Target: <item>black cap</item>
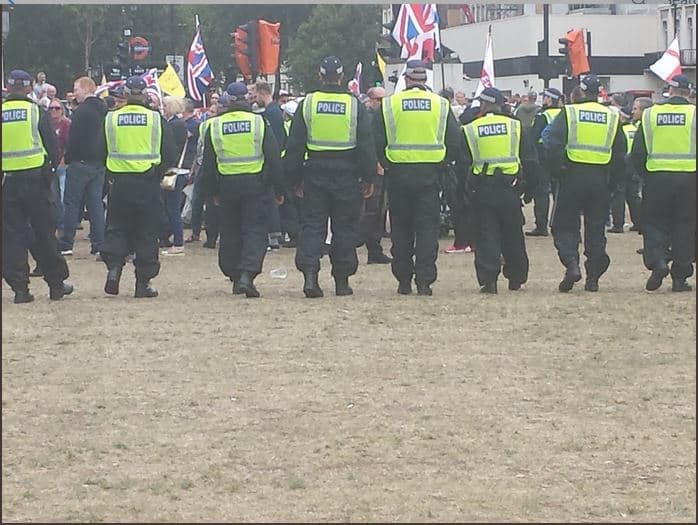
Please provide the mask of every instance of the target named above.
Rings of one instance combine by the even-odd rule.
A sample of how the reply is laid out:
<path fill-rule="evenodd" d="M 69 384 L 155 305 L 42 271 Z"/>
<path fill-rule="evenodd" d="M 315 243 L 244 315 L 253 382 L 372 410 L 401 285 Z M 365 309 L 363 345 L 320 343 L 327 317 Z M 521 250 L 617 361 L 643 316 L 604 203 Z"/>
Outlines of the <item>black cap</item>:
<path fill-rule="evenodd" d="M 138 91 L 143 91 L 147 86 L 146 81 L 140 76 L 132 76 L 127 79 L 125 83 L 125 87 L 129 90 Z"/>
<path fill-rule="evenodd" d="M 406 63 L 406 67 L 404 75 L 405 77 L 418 82 L 426 82 L 427 78 L 427 69 L 425 64 L 420 60 L 411 60 Z"/>
<path fill-rule="evenodd" d="M 245 83 L 241 82 L 233 82 L 228 85 L 225 92 L 229 99 L 229 101 L 235 101 L 243 99 L 248 93 L 248 89 Z"/>
<path fill-rule="evenodd" d="M 601 87 L 601 83 L 598 78 L 595 74 L 588 74 L 580 80 L 580 87 L 583 91 L 593 93 L 598 93 Z"/>
<path fill-rule="evenodd" d="M 687 89 L 689 90 L 694 88 L 688 77 L 682 74 L 680 74 L 673 77 L 666 82 L 670 85 L 669 86 L 682 89 Z"/>
<path fill-rule="evenodd" d="M 14 70 L 10 72 L 10 75 L 7 82 L 8 86 L 22 86 L 27 87 L 31 85 L 32 81 L 32 77 L 26 71 L 22 70 Z"/>
<path fill-rule="evenodd" d="M 554 88 L 546 88 L 542 94 L 543 96 L 547 96 L 552 98 L 555 100 L 559 100 L 564 97 L 563 96 L 563 95 L 558 89 Z"/>
<path fill-rule="evenodd" d="M 333 75 L 341 75 L 343 72 L 343 67 L 341 61 L 335 56 L 327 56 L 321 60 L 319 71 L 322 76 Z"/>
<path fill-rule="evenodd" d="M 494 87 L 487 87 L 482 91 L 478 97 L 478 101 L 479 100 L 490 103 L 491 104 L 500 105 L 504 104 L 504 97 L 500 90 Z"/>

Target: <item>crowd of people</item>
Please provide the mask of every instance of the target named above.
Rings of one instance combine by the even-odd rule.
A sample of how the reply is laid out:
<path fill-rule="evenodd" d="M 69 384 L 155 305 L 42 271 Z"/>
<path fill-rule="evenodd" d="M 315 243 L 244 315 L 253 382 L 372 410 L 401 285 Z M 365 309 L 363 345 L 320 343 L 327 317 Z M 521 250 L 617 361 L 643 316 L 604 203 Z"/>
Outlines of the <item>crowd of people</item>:
<path fill-rule="evenodd" d="M 586 74 L 567 97 L 550 87 L 541 94 L 515 95 L 508 100 L 497 88 L 487 88 L 473 101 L 447 87 L 437 95 L 426 87 L 427 72 L 421 62 L 407 64 L 404 90 L 391 96 L 379 85 L 356 97 L 346 89 L 342 64 L 336 57 L 326 57 L 318 67 L 322 88 L 298 98 L 263 81 L 230 83 L 222 92 L 210 91 L 205 108 L 179 97 L 153 97 L 142 77 L 133 77 L 98 97 L 93 79 L 80 76 L 62 101 L 42 72 L 34 78 L 22 70 L 11 71 L 3 113 L 3 276 L 15 293 L 15 303 L 30 302 L 29 276 L 43 276 L 54 300 L 72 292 L 66 258 L 73 254 L 75 234 L 84 216 L 88 219 L 91 253 L 107 266 L 106 294 L 118 294 L 123 264 L 132 260 L 136 274 L 136 297 L 157 297 L 151 281 L 160 271 L 159 256 L 185 256 L 185 244 L 198 243 L 205 230 L 204 248 L 218 249 L 219 268 L 233 283 L 233 293 L 259 297 L 254 282 L 268 250 L 296 248 L 295 264 L 304 277 L 303 293 L 309 298 L 324 296 L 318 281 L 321 257 L 328 254 L 338 295 L 352 295 L 349 279 L 358 269 L 357 247 L 366 245 L 369 264 L 390 264 L 401 294 L 411 294 L 413 280 L 420 295 L 430 295 L 437 276 L 438 239 L 445 225 L 454 229 L 454 240 L 446 254 L 474 252 L 477 277 L 482 293 L 496 293 L 500 272 L 517 291 L 529 279 L 525 237 L 552 237 L 565 272 L 558 290 L 568 293 L 582 277 L 579 253 L 582 218 L 587 291 L 596 291 L 610 261 L 606 251 L 606 232 L 624 233 L 626 202 L 634 230 L 643 235 L 645 245 L 639 250 L 650 273 L 645 289 L 656 290 L 670 273 L 674 292 L 692 289 L 685 280 L 693 274 L 695 231 L 695 122 L 694 87 L 683 74 L 669 81 L 669 94 L 662 103 L 616 94 L 603 104 L 598 101 L 602 87 L 596 75 Z M 533 201 L 535 228 L 524 232 L 522 206 Z M 385 255 L 381 242 L 389 228 L 392 256 Z M 27 249 L 38 264 L 29 272 Z M 184 236 L 185 221 L 191 225 L 191 235 Z"/>

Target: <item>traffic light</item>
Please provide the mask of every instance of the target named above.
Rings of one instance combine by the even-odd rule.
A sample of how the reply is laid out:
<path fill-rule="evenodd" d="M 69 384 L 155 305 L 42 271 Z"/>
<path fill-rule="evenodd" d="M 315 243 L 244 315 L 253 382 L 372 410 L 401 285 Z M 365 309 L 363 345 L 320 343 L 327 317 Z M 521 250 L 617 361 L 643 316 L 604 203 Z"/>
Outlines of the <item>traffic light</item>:
<path fill-rule="evenodd" d="M 254 80 L 258 69 L 258 22 L 254 20 L 238 26 L 233 34 L 234 38 L 234 46 L 235 50 L 234 54 L 237 64 L 245 78 Z"/>
<path fill-rule="evenodd" d="M 117 44 L 117 52 L 115 61 L 119 66 L 123 70 L 128 70 L 130 63 L 130 48 L 129 43 L 125 41 L 122 41 Z"/>
<path fill-rule="evenodd" d="M 569 53 L 569 42 L 566 36 L 562 38 L 559 38 L 558 41 L 561 46 L 558 50 L 559 53 L 563 55 L 568 55 Z"/>

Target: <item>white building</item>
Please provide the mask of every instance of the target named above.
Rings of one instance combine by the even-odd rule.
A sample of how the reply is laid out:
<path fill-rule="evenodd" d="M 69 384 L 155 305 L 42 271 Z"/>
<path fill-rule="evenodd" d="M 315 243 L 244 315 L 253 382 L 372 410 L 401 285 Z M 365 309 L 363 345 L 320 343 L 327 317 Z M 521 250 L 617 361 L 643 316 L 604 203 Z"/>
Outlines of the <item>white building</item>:
<path fill-rule="evenodd" d="M 649 90 L 659 93 L 664 83 L 647 69 L 666 49 L 675 32 L 671 12 L 675 9 L 685 74 L 695 80 L 695 4 L 677 4 L 673 7 L 669 4 L 550 4 L 548 52 L 551 57 L 560 57 L 558 39 L 564 37 L 568 30 L 580 28 L 588 31 L 591 46 L 590 67 L 600 78 L 609 92 L 633 90 Z M 449 63 L 444 66 L 444 83 L 471 96 L 476 89 L 483 59 L 488 28 L 492 30 L 496 86 L 507 94 L 542 91 L 544 83 L 538 76 L 538 43 L 544 36 L 542 4 L 439 4 L 442 43 L 456 52 L 462 64 L 462 70 Z M 550 86 L 569 91 L 572 80 L 563 76 L 550 80 Z M 435 64 L 435 89 L 441 89 L 441 72 Z M 391 9 L 385 9 L 384 20 L 391 21 Z M 463 75 L 473 80 L 464 80 Z"/>

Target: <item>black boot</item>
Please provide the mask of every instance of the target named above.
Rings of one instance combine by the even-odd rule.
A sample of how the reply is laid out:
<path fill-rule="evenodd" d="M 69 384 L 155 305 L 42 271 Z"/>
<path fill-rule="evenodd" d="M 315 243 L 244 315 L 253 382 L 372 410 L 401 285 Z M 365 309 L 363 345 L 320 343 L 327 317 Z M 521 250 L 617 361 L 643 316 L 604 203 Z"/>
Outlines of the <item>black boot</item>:
<path fill-rule="evenodd" d="M 158 296 L 158 292 L 150 286 L 150 280 L 141 280 L 137 279 L 134 297 L 139 298 L 153 298 Z"/>
<path fill-rule="evenodd" d="M 241 291 L 245 294 L 247 298 L 256 298 L 260 297 L 260 293 L 256 288 L 253 283 L 253 279 L 252 275 L 248 272 L 241 272 L 239 281 L 236 283 Z"/>
<path fill-rule="evenodd" d="M 383 253 L 378 253 L 374 254 L 370 254 L 367 260 L 367 264 L 387 264 L 392 263 L 393 259 Z"/>
<path fill-rule="evenodd" d="M 34 296 L 27 290 L 19 290 L 15 292 L 14 303 L 19 304 L 28 303 L 34 301 Z"/>
<path fill-rule="evenodd" d="M 565 293 L 571 291 L 575 283 L 581 280 L 582 277 L 580 268 L 578 263 L 574 262 L 567 267 L 565 275 L 563 279 L 559 284 L 559 291 Z"/>
<path fill-rule="evenodd" d="M 491 282 L 485 283 L 480 289 L 480 293 L 487 294 L 497 294 L 498 292 L 497 288 L 497 284 L 496 280 Z"/>
<path fill-rule="evenodd" d="M 662 284 L 664 278 L 669 275 L 669 269 L 666 262 L 662 262 L 658 267 L 653 270 L 651 274 L 646 283 L 646 291 L 654 291 L 660 288 Z"/>
<path fill-rule="evenodd" d="M 61 282 L 62 283 L 49 287 L 49 296 L 51 300 L 59 300 L 63 298 L 63 297 L 72 293 L 74 289 L 73 285 L 69 283 Z"/>
<path fill-rule="evenodd" d="M 417 282 L 417 294 L 423 296 L 432 296 L 433 292 L 430 285 L 426 284 L 421 285 Z"/>
<path fill-rule="evenodd" d="M 587 277 L 584 289 L 587 291 L 593 292 L 597 292 L 599 289 L 598 278 Z"/>
<path fill-rule="evenodd" d="M 108 270 L 107 277 L 104 287 L 105 293 L 111 295 L 118 295 L 119 291 L 119 285 L 123 267 L 119 266 Z"/>
<path fill-rule="evenodd" d="M 397 293 L 403 295 L 408 295 L 412 294 L 412 288 L 411 281 L 401 281 L 398 286 Z"/>
<path fill-rule="evenodd" d="M 690 292 L 692 289 L 691 285 L 688 284 L 685 279 L 673 279 L 672 286 L 672 292 Z"/>
<path fill-rule="evenodd" d="M 239 280 L 237 281 L 233 281 L 233 287 L 232 291 L 233 295 L 241 295 L 245 294 L 245 290 L 240 286 Z"/>
<path fill-rule="evenodd" d="M 509 280 L 508 285 L 508 289 L 511 291 L 516 291 L 520 290 L 523 283 L 522 283 L 518 281 Z"/>
<path fill-rule="evenodd" d="M 336 296 L 346 296 L 353 295 L 353 291 L 348 282 L 348 277 L 335 277 L 335 292 Z"/>
<path fill-rule="evenodd" d="M 318 280 L 318 276 L 317 272 L 308 272 L 303 274 L 305 280 L 303 290 L 304 293 L 307 298 L 319 298 L 324 296 L 323 292 L 319 286 Z"/>

